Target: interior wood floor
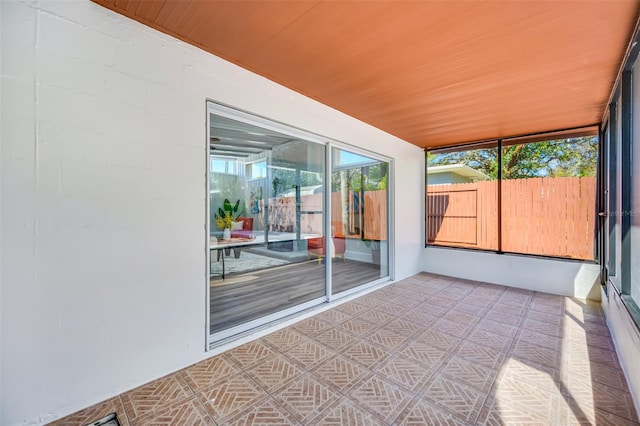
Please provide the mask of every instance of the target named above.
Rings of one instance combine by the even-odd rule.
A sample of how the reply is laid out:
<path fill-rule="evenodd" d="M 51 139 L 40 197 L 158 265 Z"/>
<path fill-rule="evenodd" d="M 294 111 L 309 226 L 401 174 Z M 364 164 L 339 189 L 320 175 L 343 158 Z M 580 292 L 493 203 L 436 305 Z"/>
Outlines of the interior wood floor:
<path fill-rule="evenodd" d="M 219 277 L 211 278 L 210 297 L 210 332 L 214 333 L 289 308 L 325 295 L 325 264 L 318 264 L 317 260 L 303 262 L 226 277 L 223 281 Z M 334 295 L 380 278 L 380 265 L 361 262 L 336 258 L 333 263 L 333 283 Z"/>

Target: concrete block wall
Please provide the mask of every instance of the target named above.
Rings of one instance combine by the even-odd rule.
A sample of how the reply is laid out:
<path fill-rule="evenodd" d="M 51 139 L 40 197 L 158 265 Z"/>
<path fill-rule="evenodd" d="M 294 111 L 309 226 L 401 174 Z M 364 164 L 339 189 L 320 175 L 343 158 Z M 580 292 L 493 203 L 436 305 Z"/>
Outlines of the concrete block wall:
<path fill-rule="evenodd" d="M 391 197 L 397 204 L 415 206 L 395 216 L 395 277 L 400 279 L 422 270 L 424 158 L 420 149 L 361 122 L 227 62 L 85 0 L 71 1 L 0 1 L 1 54 L 0 189 L 1 209 L 0 292 L 0 425 L 37 424 L 48 422 L 208 357 L 205 347 L 206 238 L 205 234 L 206 100 L 211 99 L 393 158 L 395 178 Z"/>

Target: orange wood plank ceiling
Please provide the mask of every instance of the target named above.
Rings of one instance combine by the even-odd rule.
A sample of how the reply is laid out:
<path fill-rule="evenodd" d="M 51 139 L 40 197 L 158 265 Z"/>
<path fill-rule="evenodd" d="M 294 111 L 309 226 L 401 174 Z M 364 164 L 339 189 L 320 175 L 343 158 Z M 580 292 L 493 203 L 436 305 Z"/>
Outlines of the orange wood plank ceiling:
<path fill-rule="evenodd" d="M 595 124 L 600 122 L 639 12 L 639 0 L 578 1 L 299 1 L 93 0 L 97 3 L 203 49 L 421 147 L 432 147 Z"/>

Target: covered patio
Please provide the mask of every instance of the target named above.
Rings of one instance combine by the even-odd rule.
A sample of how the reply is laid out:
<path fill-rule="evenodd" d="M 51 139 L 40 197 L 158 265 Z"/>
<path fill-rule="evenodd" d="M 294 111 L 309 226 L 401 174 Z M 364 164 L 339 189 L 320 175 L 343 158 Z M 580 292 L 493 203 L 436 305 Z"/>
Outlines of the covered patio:
<path fill-rule="evenodd" d="M 103 420 L 131 426 L 155 424 L 264 424 L 639 425 L 640 394 L 640 96 L 640 0 L 583 1 L 390 1 L 0 0 L 1 56 L 0 245 L 0 425 L 88 425 Z M 573 143 L 554 148 L 591 161 L 588 168 L 545 157 L 526 174 L 518 174 L 517 154 L 532 146 L 588 136 L 581 150 Z M 472 150 L 493 161 L 480 166 Z"/>
<path fill-rule="evenodd" d="M 210 424 L 243 425 L 252 424 L 385 425 L 493 425 L 518 424 L 565 425 L 637 425 L 638 418 L 599 303 L 423 273 L 370 292 L 231 350 L 181 370 L 53 423 L 54 425 L 79 426 L 115 411 L 121 424 Z"/>

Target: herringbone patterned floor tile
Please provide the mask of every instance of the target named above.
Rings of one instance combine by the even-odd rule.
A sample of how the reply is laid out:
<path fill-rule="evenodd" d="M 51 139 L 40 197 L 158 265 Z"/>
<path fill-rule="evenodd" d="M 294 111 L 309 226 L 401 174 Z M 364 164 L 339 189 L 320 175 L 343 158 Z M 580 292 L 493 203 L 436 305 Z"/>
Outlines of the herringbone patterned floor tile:
<path fill-rule="evenodd" d="M 500 303 L 496 303 L 491 307 L 491 311 L 496 314 L 502 314 L 509 315 L 520 318 L 526 313 L 526 308 L 522 306 L 516 305 L 506 304 Z"/>
<path fill-rule="evenodd" d="M 468 335 L 466 339 L 467 341 L 483 345 L 494 349 L 499 352 L 504 352 L 508 350 L 512 343 L 513 338 L 480 329 L 475 329 Z"/>
<path fill-rule="evenodd" d="M 332 324 L 325 321 L 320 320 L 315 317 L 311 317 L 293 325 L 292 328 L 298 332 L 304 335 L 309 336 L 313 336 L 318 334 L 334 326 Z"/>
<path fill-rule="evenodd" d="M 325 345 L 331 349 L 338 351 L 350 344 L 357 338 L 348 332 L 341 328 L 336 327 L 323 332 L 313 337 L 313 339 Z"/>
<path fill-rule="evenodd" d="M 267 393 L 253 380 L 248 375 L 242 374 L 229 379 L 207 389 L 199 391 L 197 395 L 200 401 L 211 414 L 216 422 L 220 423 L 252 406 L 260 403 L 263 399 L 267 397 Z"/>
<path fill-rule="evenodd" d="M 128 419 L 120 397 L 119 396 L 94 405 L 51 423 L 49 423 L 49 426 L 84 426 L 115 412 L 119 421 L 122 426 L 129 426 Z"/>
<path fill-rule="evenodd" d="M 560 324 L 550 323 L 552 322 L 539 321 L 533 318 L 527 318 L 524 322 L 522 326 L 525 330 L 529 330 L 545 334 L 551 336 L 558 337 L 562 337 L 563 331 L 562 323 Z"/>
<path fill-rule="evenodd" d="M 531 411 L 543 413 L 548 416 L 554 415 L 548 418 L 556 420 L 556 425 L 559 414 L 560 393 L 558 391 L 548 392 L 537 387 L 533 386 L 517 377 L 510 376 L 501 380 L 492 390 L 492 398 L 500 402 L 501 407 L 513 404 Z"/>
<path fill-rule="evenodd" d="M 272 333 L 267 335 L 262 338 L 262 341 L 268 345 L 275 351 L 285 351 L 290 347 L 300 342 L 305 336 L 297 332 L 291 328 L 285 328 Z"/>
<path fill-rule="evenodd" d="M 181 373 L 187 384 L 194 390 L 205 388 L 236 374 L 239 374 L 242 370 L 238 367 L 224 354 L 211 358 L 189 367 L 181 371 Z"/>
<path fill-rule="evenodd" d="M 405 308 L 405 311 L 414 307 L 421 304 L 423 302 L 420 300 L 416 300 L 415 295 L 409 292 L 405 294 L 397 296 L 391 300 L 389 302 L 395 305 L 401 306 Z"/>
<path fill-rule="evenodd" d="M 330 357 L 336 354 L 334 351 L 314 340 L 310 339 L 306 339 L 291 348 L 284 355 L 300 365 L 305 369 L 309 370 Z"/>
<path fill-rule="evenodd" d="M 345 321 L 353 317 L 354 316 L 343 312 L 336 309 L 330 309 L 326 311 L 312 317 L 319 320 L 328 322 L 335 325 Z"/>
<path fill-rule="evenodd" d="M 416 341 L 428 343 L 436 347 L 444 350 L 451 351 L 459 345 L 463 341 L 460 338 L 444 333 L 437 331 L 433 328 L 431 328 L 417 335 L 415 338 Z"/>
<path fill-rule="evenodd" d="M 195 398 L 181 404 L 148 414 L 135 420 L 135 423 L 141 425 L 168 426 L 178 425 L 185 426 L 206 426 L 208 425 L 215 426 L 216 424 L 212 419 L 209 414 Z"/>
<path fill-rule="evenodd" d="M 287 411 L 284 407 L 280 406 L 273 398 L 267 397 L 256 404 L 251 406 L 247 409 L 237 414 L 224 423 L 225 426 L 251 426 L 266 425 L 273 426 L 277 425 L 284 426 L 296 425 L 299 424 L 293 415 Z"/>
<path fill-rule="evenodd" d="M 377 373 L 390 381 L 400 385 L 411 391 L 417 391 L 433 373 L 433 371 L 422 366 L 414 361 L 399 354 L 395 354 L 384 362 L 383 364 L 376 369 Z"/>
<path fill-rule="evenodd" d="M 524 290 L 423 273 L 375 291 L 252 342 L 213 357 L 53 423 L 57 425 L 84 426 L 115 411 L 122 425 L 204 425 L 208 424 L 229 425 L 468 425 L 640 425 L 600 304 Z"/>
<path fill-rule="evenodd" d="M 551 349 L 555 351 L 560 351 L 562 348 L 562 339 L 559 337 L 552 336 L 528 329 L 525 328 L 520 331 L 518 338 L 518 342 L 524 342 L 528 343 L 532 345 L 536 345 Z"/>
<path fill-rule="evenodd" d="M 440 407 L 455 413 L 467 422 L 473 423 L 476 419 L 487 396 L 488 395 L 475 389 L 443 377 L 439 377 L 425 387 L 423 398 Z"/>
<path fill-rule="evenodd" d="M 620 417 L 637 422 L 638 418 L 631 395 L 627 392 L 622 391 L 599 383 L 590 383 L 580 380 L 574 380 L 570 377 L 568 382 L 564 383 L 561 390 L 566 399 L 574 402 L 584 413 L 592 413 L 597 409 L 615 414 Z"/>
<path fill-rule="evenodd" d="M 505 357 L 504 353 L 488 347 L 478 344 L 472 342 L 464 341 L 453 354 L 463 357 L 469 361 L 485 365 L 495 369 L 499 369 Z"/>
<path fill-rule="evenodd" d="M 605 324 L 601 323 L 589 322 L 585 322 L 582 326 L 587 333 L 588 335 L 595 334 L 599 334 L 605 336 L 610 336 L 609 330 Z"/>
<path fill-rule="evenodd" d="M 413 398 L 414 395 L 395 384 L 387 381 L 375 375 L 373 375 L 364 380 L 356 387 L 351 390 L 348 394 L 368 411 L 375 413 L 389 423 L 393 421 Z"/>
<path fill-rule="evenodd" d="M 335 309 L 352 316 L 356 316 L 361 313 L 371 308 L 364 305 L 359 304 L 353 300 L 352 302 L 348 302 L 338 306 Z"/>
<path fill-rule="evenodd" d="M 574 404 L 570 404 L 565 400 L 563 402 L 562 411 L 561 424 L 569 426 L 598 425 L 596 426 L 638 426 L 640 423 L 623 418 L 611 413 L 597 409 L 592 412 L 585 412 Z"/>
<path fill-rule="evenodd" d="M 371 343 L 365 339 L 355 341 L 352 345 L 345 349 L 342 354 L 350 359 L 355 361 L 369 369 L 373 368 L 384 361 L 390 356 L 390 352 L 379 346 Z"/>
<path fill-rule="evenodd" d="M 368 369 L 354 361 L 339 355 L 322 363 L 316 368 L 311 371 L 314 377 L 334 387 L 342 392 L 347 390 L 354 386 L 357 382 L 371 372 Z"/>
<path fill-rule="evenodd" d="M 588 363 L 599 364 L 615 368 L 620 368 L 618 358 L 616 352 L 606 349 L 599 348 L 594 346 L 578 345 L 574 342 L 569 342 L 569 354 L 566 358 L 570 364 L 576 363 L 574 364 L 581 366 L 586 366 Z"/>
<path fill-rule="evenodd" d="M 426 328 L 421 325 L 414 322 L 410 321 L 400 317 L 395 319 L 384 325 L 384 328 L 395 332 L 406 337 L 412 337 Z"/>
<path fill-rule="evenodd" d="M 498 298 L 497 303 L 513 306 L 517 306 L 522 308 L 526 308 L 529 304 L 531 300 L 531 296 L 524 294 L 517 294 L 505 292 Z"/>
<path fill-rule="evenodd" d="M 419 328 L 425 328 L 429 326 L 437 320 L 438 320 L 438 317 L 431 314 L 425 312 L 421 310 L 414 309 L 405 313 L 401 318 L 409 321 L 415 323 L 421 327 Z"/>
<path fill-rule="evenodd" d="M 422 312 L 439 318 L 443 316 L 447 311 L 448 313 L 449 308 L 431 304 L 429 300 L 424 303 L 413 308 L 412 311 L 417 312 Z"/>
<path fill-rule="evenodd" d="M 131 422 L 135 422 L 135 419 L 144 415 L 181 403 L 194 396 L 194 394 L 178 372 L 137 388 L 122 395 L 122 398 L 127 415 Z"/>
<path fill-rule="evenodd" d="M 529 404 L 521 405 L 507 399 L 495 398 L 490 398 L 485 404 L 478 419 L 477 425 L 498 426 L 516 425 L 521 426 L 564 425 L 561 419 L 558 396 L 552 394 L 545 403 L 540 404 L 537 400 Z"/>
<path fill-rule="evenodd" d="M 480 330 L 500 335 L 509 338 L 513 338 L 517 333 L 518 327 L 503 322 L 495 321 L 489 318 L 485 318 L 478 323 L 476 330 Z"/>
<path fill-rule="evenodd" d="M 438 294 L 428 299 L 428 303 L 439 306 L 444 308 L 448 311 L 449 310 L 454 306 L 458 304 L 459 302 L 458 300 L 444 299 L 440 297 L 440 294 Z"/>
<path fill-rule="evenodd" d="M 491 310 L 484 319 L 489 320 L 500 323 L 515 327 L 519 326 L 522 320 L 522 316 L 513 315 L 505 313 L 495 311 Z"/>
<path fill-rule="evenodd" d="M 396 296 L 400 293 L 400 289 L 393 285 L 388 285 L 390 286 L 385 286 L 376 291 L 375 292 L 376 297 L 379 296 L 385 300 L 389 300 Z M 368 295 L 372 294 L 374 293 L 370 293 Z"/>
<path fill-rule="evenodd" d="M 258 340 L 243 345 L 232 350 L 227 353 L 231 359 L 244 369 L 249 368 L 255 364 L 265 359 L 274 353 L 273 349 L 269 348 L 266 344 Z"/>
<path fill-rule="evenodd" d="M 385 348 L 390 351 L 394 351 L 400 347 L 409 340 L 408 337 L 398 333 L 396 331 L 385 328 L 382 328 L 377 330 L 370 334 L 367 338 L 371 341 Z"/>
<path fill-rule="evenodd" d="M 376 307 L 376 309 L 378 309 L 388 314 L 390 314 L 396 316 L 401 316 L 407 309 L 406 307 L 394 303 L 388 302 L 384 302 Z"/>
<path fill-rule="evenodd" d="M 457 337 L 462 338 L 466 337 L 474 327 L 477 324 L 473 323 L 462 323 L 449 320 L 445 319 L 440 319 L 432 325 L 432 328 L 441 332 L 449 334 Z"/>
<path fill-rule="evenodd" d="M 281 390 L 275 395 L 276 399 L 296 417 L 300 421 L 306 425 L 310 420 L 339 399 L 342 395 L 331 387 L 308 374 L 294 381 Z"/>
<path fill-rule="evenodd" d="M 470 362 L 460 357 L 453 357 L 446 361 L 443 367 L 441 368 L 440 373 L 450 379 L 475 388 L 484 393 L 488 393 L 494 381 L 498 374 L 498 371 L 477 363 Z"/>
<path fill-rule="evenodd" d="M 418 362 L 428 369 L 436 369 L 452 354 L 447 350 L 438 348 L 426 342 L 414 341 L 407 345 L 400 353 L 405 356 Z"/>
<path fill-rule="evenodd" d="M 624 391 L 628 391 L 628 386 L 622 370 L 617 368 L 611 368 L 598 363 L 586 363 L 579 366 L 573 364 L 568 368 L 566 364 L 562 371 L 562 381 L 566 383 L 570 380 L 579 381 L 583 381 L 587 385 L 593 382 L 603 384 Z"/>
<path fill-rule="evenodd" d="M 382 296 L 380 292 L 373 292 L 357 298 L 353 300 L 359 304 L 371 308 L 379 305 L 388 299 L 386 298 L 388 297 Z"/>
<path fill-rule="evenodd" d="M 469 305 L 463 301 L 456 305 L 451 308 L 453 310 L 473 315 L 478 318 L 482 317 L 485 313 L 487 311 L 488 307 Z"/>
<path fill-rule="evenodd" d="M 263 360 L 246 372 L 269 392 L 275 391 L 303 374 L 304 370 L 282 355 L 275 355 Z"/>
<path fill-rule="evenodd" d="M 518 359 L 530 360 L 536 363 L 544 364 L 552 367 L 560 365 L 561 359 L 561 354 L 559 351 L 523 341 L 518 341 L 511 353 L 511 356 Z"/>
<path fill-rule="evenodd" d="M 560 316 L 564 314 L 564 307 L 560 304 L 550 304 L 542 303 L 538 302 L 537 304 L 535 300 L 530 306 L 530 310 L 546 313 L 548 314 Z"/>
<path fill-rule="evenodd" d="M 396 317 L 392 315 L 386 313 L 377 309 L 371 309 L 360 314 L 358 317 L 374 324 L 379 325 L 383 325 L 389 322 L 394 320 Z"/>
<path fill-rule="evenodd" d="M 479 317 L 477 315 L 465 313 L 454 309 L 452 309 L 441 318 L 456 322 L 464 324 L 473 324 L 479 321 Z"/>
<path fill-rule="evenodd" d="M 526 319 L 529 319 L 542 322 L 547 322 L 553 324 L 558 327 L 562 327 L 565 322 L 565 316 L 560 315 L 556 315 L 538 311 L 528 310 L 526 313 Z"/>
<path fill-rule="evenodd" d="M 586 349 L 590 346 L 613 351 L 615 348 L 611 339 L 611 337 L 598 334 L 588 334 L 581 326 L 569 329 L 565 329 L 565 341 L 567 341 L 571 344 L 575 343 L 574 349 L 578 349 L 582 347 Z"/>
<path fill-rule="evenodd" d="M 535 363 L 528 360 L 520 360 L 513 358 L 508 358 L 502 366 L 497 382 L 499 387 L 503 381 L 511 381 L 516 380 L 549 393 L 558 393 L 560 388 L 560 373 L 557 368 Z"/>
<path fill-rule="evenodd" d="M 380 426 L 387 424 L 375 415 L 359 407 L 356 403 L 342 397 L 337 403 L 323 411 L 323 412 L 310 422 L 311 425 L 334 426 Z"/>
<path fill-rule="evenodd" d="M 363 319 L 355 317 L 338 325 L 337 328 L 342 329 L 342 330 L 359 336 L 363 336 L 367 335 L 374 330 L 380 327 L 380 325 L 372 323 Z"/>
<path fill-rule="evenodd" d="M 420 398 L 418 398 L 407 407 L 394 423 L 394 425 L 405 426 L 469 426 L 473 423 L 467 422 L 446 410 Z"/>

